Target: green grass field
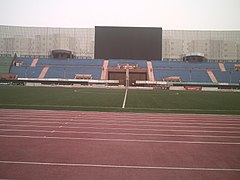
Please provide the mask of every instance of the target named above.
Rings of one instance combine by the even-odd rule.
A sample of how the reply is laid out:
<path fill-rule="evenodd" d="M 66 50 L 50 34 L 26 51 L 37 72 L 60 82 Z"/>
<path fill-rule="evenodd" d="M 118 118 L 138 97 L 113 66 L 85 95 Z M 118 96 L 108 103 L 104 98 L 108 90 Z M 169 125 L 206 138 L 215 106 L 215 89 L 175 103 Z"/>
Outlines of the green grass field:
<path fill-rule="evenodd" d="M 125 90 L 117 89 L 104 89 L 82 88 L 59 88 L 35 87 L 13 86 L 0 86 L 0 108 L 32 109 L 43 109 L 85 111 L 105 111 L 128 112 L 143 112 L 166 113 L 193 113 L 216 114 L 240 114 L 240 93 L 218 92 L 179 91 L 146 90 L 128 90 L 125 108 L 122 108 L 125 92 Z"/>

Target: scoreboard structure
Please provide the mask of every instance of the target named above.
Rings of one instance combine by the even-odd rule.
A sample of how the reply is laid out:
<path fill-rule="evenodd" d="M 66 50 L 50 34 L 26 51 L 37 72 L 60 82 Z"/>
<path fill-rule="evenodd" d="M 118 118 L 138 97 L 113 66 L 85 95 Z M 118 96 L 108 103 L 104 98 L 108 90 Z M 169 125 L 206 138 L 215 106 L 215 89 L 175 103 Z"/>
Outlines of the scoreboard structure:
<path fill-rule="evenodd" d="M 162 28 L 150 27 L 117 27 L 99 26 L 95 26 L 95 42 L 94 59 L 123 59 L 144 60 L 162 60 Z"/>

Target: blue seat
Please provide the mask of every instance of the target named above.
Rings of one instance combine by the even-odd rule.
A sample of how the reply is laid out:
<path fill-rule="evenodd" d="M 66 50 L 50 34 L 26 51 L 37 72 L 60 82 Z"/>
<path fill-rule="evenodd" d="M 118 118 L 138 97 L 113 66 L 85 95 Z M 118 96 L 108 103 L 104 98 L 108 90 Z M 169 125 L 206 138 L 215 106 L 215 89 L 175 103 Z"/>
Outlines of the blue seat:
<path fill-rule="evenodd" d="M 226 70 L 229 71 L 234 71 L 234 66 L 235 64 L 239 64 L 240 63 L 232 62 L 225 62 L 224 65 Z"/>
<path fill-rule="evenodd" d="M 230 79 L 229 72 L 225 71 L 227 72 L 222 72 L 218 70 L 217 70 L 213 71 L 213 72 L 218 82 L 223 83 L 229 83 L 230 81 Z"/>
<path fill-rule="evenodd" d="M 178 76 L 182 79 L 181 80 L 186 82 L 190 81 L 190 71 L 186 70 L 171 70 L 167 69 L 169 70 L 159 69 L 154 69 L 154 76 L 156 80 L 164 80 L 162 79 L 167 77 L 174 76 Z"/>
<path fill-rule="evenodd" d="M 33 58 L 29 58 L 28 56 L 28 58 L 24 57 L 19 57 L 15 60 L 19 61 L 23 61 L 23 65 L 31 65 L 33 60 Z"/>
<path fill-rule="evenodd" d="M 92 60 L 86 59 L 61 59 L 45 58 L 40 58 L 38 61 L 37 65 L 47 65 L 64 66 L 102 66 L 104 60 L 100 59 L 90 59 Z"/>
<path fill-rule="evenodd" d="M 12 74 L 18 74 L 16 75 L 20 78 L 38 78 L 40 74 L 43 69 L 43 67 L 37 67 L 23 66 L 17 67 L 19 66 L 12 66 L 10 72 Z"/>
<path fill-rule="evenodd" d="M 182 61 L 166 61 L 152 60 L 153 67 L 156 68 L 171 68 L 188 69 L 218 69 L 218 63 L 214 62 L 208 62 L 194 63 L 190 63 Z"/>
<path fill-rule="evenodd" d="M 206 70 L 191 70 L 190 75 L 191 82 L 212 82 Z"/>
<path fill-rule="evenodd" d="M 102 70 L 102 68 L 92 67 L 55 67 L 51 66 L 47 72 L 45 76 L 45 78 L 61 78 L 74 79 L 76 74 L 91 74 L 93 79 L 100 79 Z"/>

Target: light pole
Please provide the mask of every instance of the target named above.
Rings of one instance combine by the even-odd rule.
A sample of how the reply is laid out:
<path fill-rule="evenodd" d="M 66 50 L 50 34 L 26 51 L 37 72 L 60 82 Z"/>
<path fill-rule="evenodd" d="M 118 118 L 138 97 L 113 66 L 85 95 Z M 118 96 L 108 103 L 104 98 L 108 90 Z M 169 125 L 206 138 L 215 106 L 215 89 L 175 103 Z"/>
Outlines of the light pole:
<path fill-rule="evenodd" d="M 66 69 L 64 67 L 64 72 L 63 76 L 64 74 L 64 80 L 66 76 Z"/>
<path fill-rule="evenodd" d="M 25 78 L 27 78 L 27 65 L 25 68 Z"/>
<path fill-rule="evenodd" d="M 128 90 L 129 82 L 129 66 L 130 68 L 129 64 L 127 64 L 126 69 L 126 87 Z"/>
<path fill-rule="evenodd" d="M 230 83 L 232 83 L 232 74 L 230 69 L 229 73 L 230 79 Z"/>
<path fill-rule="evenodd" d="M 190 83 L 192 81 L 192 77 L 191 70 L 190 68 L 190 74 L 189 72 L 190 79 Z"/>

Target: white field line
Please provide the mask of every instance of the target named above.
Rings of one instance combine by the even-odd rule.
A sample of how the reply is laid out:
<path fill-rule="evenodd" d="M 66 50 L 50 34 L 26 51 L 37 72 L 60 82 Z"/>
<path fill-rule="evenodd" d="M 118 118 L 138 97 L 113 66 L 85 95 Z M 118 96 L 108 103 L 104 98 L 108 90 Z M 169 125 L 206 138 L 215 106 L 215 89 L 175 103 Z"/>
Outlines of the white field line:
<path fill-rule="evenodd" d="M 203 138 L 225 138 L 240 139 L 240 136 L 234 136 L 210 135 L 199 135 L 181 134 L 161 134 L 137 133 L 131 133 L 113 132 L 91 132 L 91 131 L 86 132 L 76 131 L 70 131 L 46 130 L 38 130 L 20 129 L 0 129 L 0 131 L 7 132 L 36 132 L 51 133 L 56 132 L 54 133 L 72 134 L 90 134 L 107 135 L 121 135 L 126 136 L 124 135 L 137 136 L 151 136 L 168 137 L 186 137 Z"/>
<path fill-rule="evenodd" d="M 73 140 L 92 141 L 99 141 L 118 142 L 127 142 L 146 143 L 168 143 L 187 144 L 205 144 L 224 145 L 240 145 L 240 142 L 226 142 L 210 141 L 206 142 L 202 141 L 194 141 L 174 140 L 160 140 L 134 139 L 120 139 L 114 138 L 110 139 L 106 138 L 89 138 L 71 137 L 66 137 L 48 136 L 35 136 L 17 135 L 0 135 L 0 138 L 18 138 L 37 139 L 48 139 L 67 140 Z"/>
<path fill-rule="evenodd" d="M 116 130 L 133 131 L 146 131 L 163 132 L 182 132 L 207 133 L 219 133 L 238 134 L 240 133 L 240 131 L 232 131 L 214 130 L 197 130 L 181 129 L 183 130 L 177 129 L 160 129 L 136 128 L 118 128 L 96 127 L 87 126 L 83 127 L 69 126 L 64 126 L 64 128 L 69 129 L 86 129 L 103 130 Z M 18 127 L 29 127 L 46 128 L 59 128 L 59 126 L 52 126 L 34 125 L 14 125 L 4 124 L 0 124 L 0 126 Z"/>
<path fill-rule="evenodd" d="M 127 97 L 128 89 L 126 88 L 123 102 L 122 108 L 125 108 L 126 101 Z"/>
<path fill-rule="evenodd" d="M 93 123 L 89 122 L 85 123 L 81 122 L 76 123 L 70 122 L 67 124 L 72 125 L 90 125 L 97 126 L 101 125 L 106 126 L 122 126 L 139 127 L 166 127 L 183 128 L 189 128 L 212 129 L 240 129 L 240 127 L 226 127 L 226 125 L 222 126 L 206 126 L 190 125 L 186 126 L 188 125 L 147 125 L 149 124 L 143 125 L 137 124 L 133 124 L 125 123 L 127 124 L 110 123 L 104 123 L 106 122 L 100 123 Z M 38 124 L 63 124 L 66 122 L 45 122 L 27 121 L 10 121 L 12 122 L 21 123 Z M 6 122 L 10 122 L 8 121 L 3 121 Z M 11 125 L 13 124 L 8 124 Z"/>
<path fill-rule="evenodd" d="M 55 166 L 78 167 L 105 168 L 114 168 L 133 169 L 147 169 L 166 170 L 182 170 L 187 171 L 185 170 L 192 171 L 230 171 L 239 172 L 240 170 L 240 169 L 234 168 L 213 168 L 195 167 L 182 167 L 164 166 L 148 166 L 130 165 L 122 165 L 104 164 L 96 164 L 78 163 L 68 163 L 50 162 L 41 162 L 23 161 L 14 161 L 0 160 L 0 163 L 3 164 L 13 164 L 32 165 Z"/>

